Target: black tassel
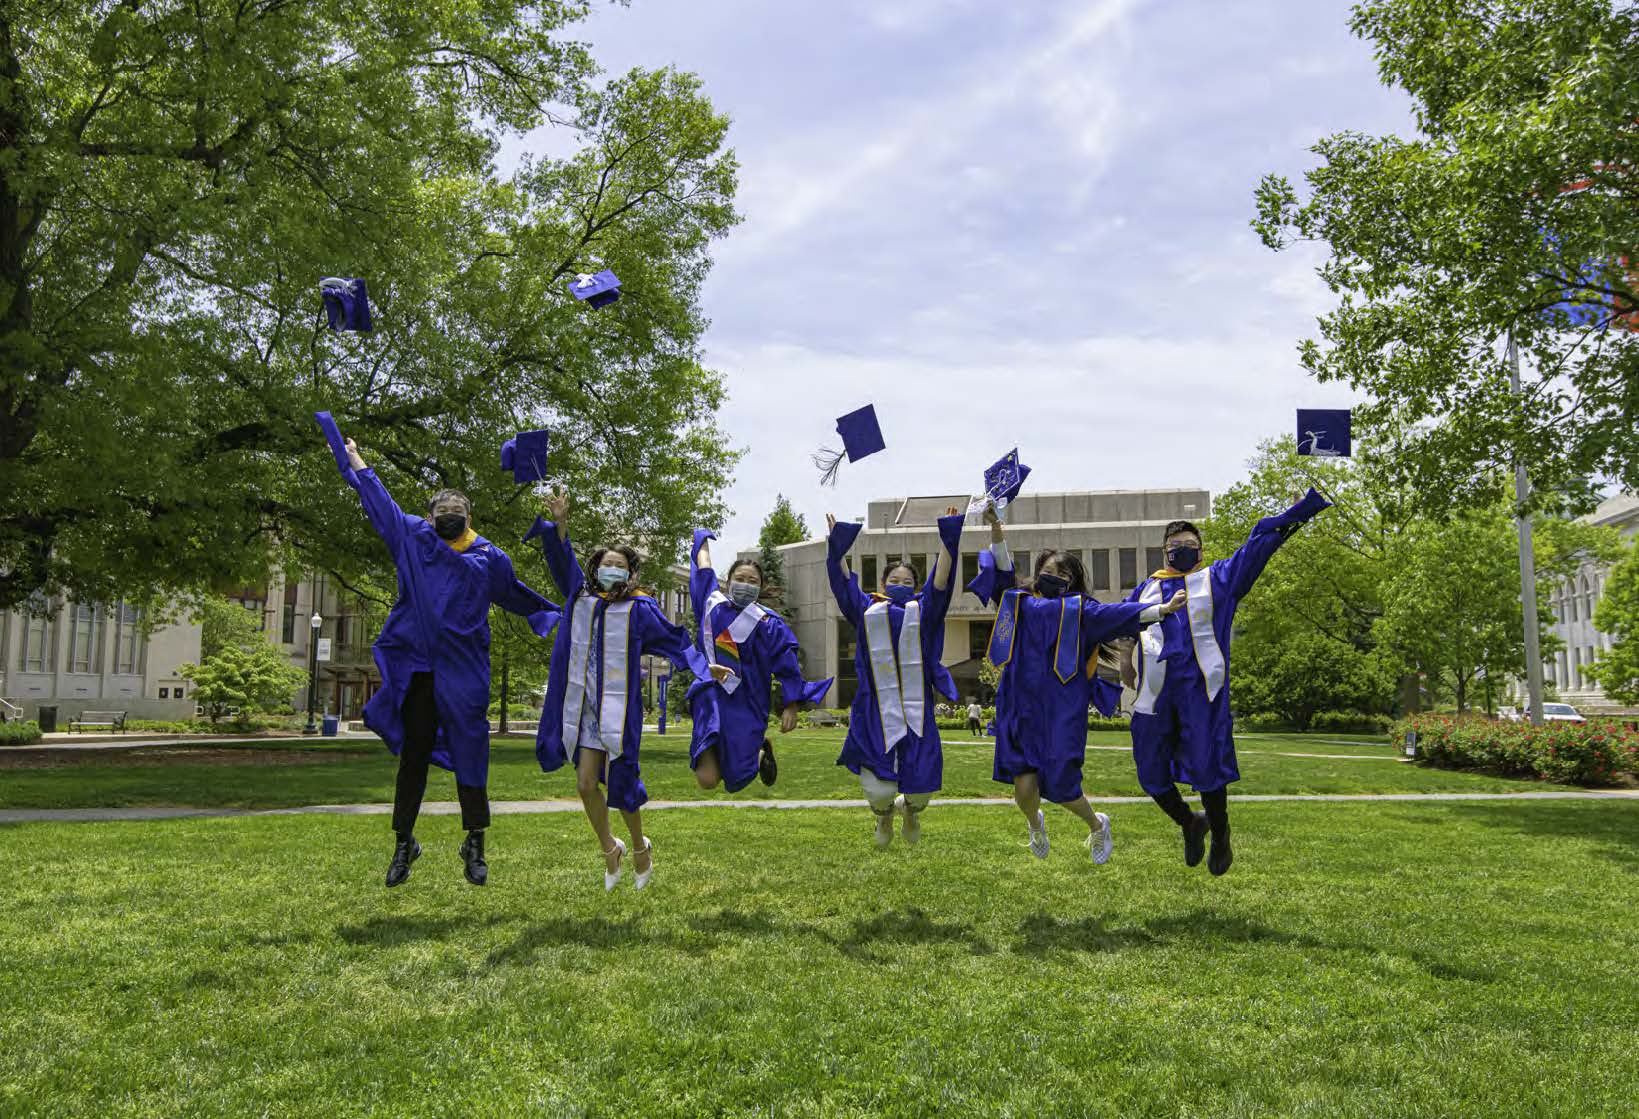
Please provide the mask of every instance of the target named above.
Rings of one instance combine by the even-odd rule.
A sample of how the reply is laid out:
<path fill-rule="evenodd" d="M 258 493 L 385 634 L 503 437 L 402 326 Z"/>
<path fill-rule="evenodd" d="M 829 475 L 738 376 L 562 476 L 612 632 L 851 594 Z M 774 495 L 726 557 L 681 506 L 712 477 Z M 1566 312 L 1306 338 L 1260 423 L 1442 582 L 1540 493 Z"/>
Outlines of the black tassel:
<path fill-rule="evenodd" d="M 840 466 L 846 455 L 845 451 L 835 450 L 828 448 L 822 448 L 811 456 L 815 465 L 821 469 L 821 485 L 835 486 Z"/>

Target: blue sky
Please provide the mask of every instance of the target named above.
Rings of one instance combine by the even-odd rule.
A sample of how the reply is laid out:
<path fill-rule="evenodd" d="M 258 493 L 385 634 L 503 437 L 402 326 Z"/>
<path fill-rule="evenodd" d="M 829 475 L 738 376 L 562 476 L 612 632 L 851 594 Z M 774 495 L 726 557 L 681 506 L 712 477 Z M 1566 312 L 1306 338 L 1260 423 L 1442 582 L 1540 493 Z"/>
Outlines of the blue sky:
<path fill-rule="evenodd" d="M 609 73 L 671 64 L 700 74 L 712 102 L 732 117 L 744 223 L 714 249 L 716 265 L 704 293 L 709 364 L 725 373 L 730 397 L 720 419 L 736 445 L 749 448 L 730 491 L 724 551 L 750 545 L 777 492 L 788 495 L 818 534 L 827 511 L 855 517 L 872 497 L 975 490 L 983 467 L 1016 444 L 1038 490 L 1205 486 L 1217 493 L 1238 479 L 1258 439 L 1291 429 L 1295 407 L 1348 405 L 1348 389 L 1314 384 L 1297 366 L 1295 348 L 1330 302 L 1310 252 L 1269 253 L 1249 230 L 1255 184 L 1266 171 L 1301 175 L 1315 139 L 1338 130 L 1410 133 L 1407 98 L 1378 84 L 1368 45 L 1347 34 L 1348 5 L 1338 0 L 1063 0 L 776 3 L 748 0 L 639 0 L 601 10 L 579 30 Z M 821 487 L 807 453 L 835 440 L 833 418 L 870 401 L 878 406 L 889 450 L 844 470 L 835 490 Z"/>

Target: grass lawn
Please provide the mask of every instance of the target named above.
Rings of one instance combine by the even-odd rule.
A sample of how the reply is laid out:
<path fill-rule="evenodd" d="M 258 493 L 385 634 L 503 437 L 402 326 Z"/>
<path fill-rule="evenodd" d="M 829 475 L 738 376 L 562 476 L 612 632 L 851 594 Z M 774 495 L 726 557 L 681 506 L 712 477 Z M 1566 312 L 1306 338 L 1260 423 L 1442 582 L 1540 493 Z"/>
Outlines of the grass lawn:
<path fill-rule="evenodd" d="M 1016 814 L 1003 808 L 932 809 L 921 847 L 872 850 L 866 812 L 654 813 L 658 873 L 650 891 L 603 894 L 592 838 L 579 816 L 501 817 L 492 835 L 492 886 L 478 891 L 460 881 L 455 820 L 424 821 L 425 855 L 403 889 L 381 888 L 389 840 L 382 819 L 306 817 L 0 826 L 0 1114 L 77 1116 L 282 1115 L 614 1116 L 1386 1116 L 1628 1116 L 1639 1093 L 1639 923 L 1639 804 L 1538 801 L 1512 804 L 1249 804 L 1235 808 L 1237 864 L 1221 881 L 1180 865 L 1175 829 L 1143 805 L 1117 810 L 1115 860 L 1092 869 L 1065 813 L 1053 816 L 1053 857 L 1032 861 Z"/>
<path fill-rule="evenodd" d="M 206 764 L 181 761 L 194 746 L 116 754 L 80 754 L 47 768 L 0 768 L 0 808 L 37 808 L 164 805 L 260 807 L 391 801 L 395 762 L 378 743 L 356 741 L 232 747 L 211 757 L 256 764 Z M 1306 741 L 1298 736 L 1239 736 L 1242 781 L 1234 788 L 1238 793 L 1474 792 L 1557 787 L 1396 763 L 1392 747 L 1365 739 L 1356 745 Z M 834 763 L 844 734 L 830 729 L 797 731 L 776 741 L 781 777 L 772 790 L 756 782 L 738 795 L 745 798 L 859 798 L 858 780 Z M 494 799 L 525 800 L 575 797 L 573 773 L 566 768 L 548 776 L 535 763 L 532 738 L 497 739 L 493 748 L 490 791 Z M 646 735 L 642 750 L 644 778 L 654 799 L 710 799 L 726 794 L 699 790 L 687 763 L 687 734 Z M 1009 788 L 991 780 L 992 746 L 952 734 L 945 743 L 945 797 L 1004 796 Z M 1125 733 L 1093 733 L 1086 762 L 1084 786 L 1091 795 L 1140 795 Z M 454 799 L 453 778 L 436 770 L 428 790 L 432 799 Z M 1380 761 L 1345 757 L 1288 757 L 1292 753 L 1375 756 Z"/>

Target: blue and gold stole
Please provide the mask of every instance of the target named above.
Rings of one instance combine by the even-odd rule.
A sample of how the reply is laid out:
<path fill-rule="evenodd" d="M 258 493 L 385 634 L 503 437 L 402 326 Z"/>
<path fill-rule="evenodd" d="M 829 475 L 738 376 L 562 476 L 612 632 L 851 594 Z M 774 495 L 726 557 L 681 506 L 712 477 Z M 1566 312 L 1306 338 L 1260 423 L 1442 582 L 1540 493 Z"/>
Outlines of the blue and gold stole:
<path fill-rule="evenodd" d="M 1068 683 L 1082 668 L 1080 657 L 1082 595 L 1070 595 L 1059 599 L 1059 626 L 1054 649 L 1054 671 L 1061 683 Z M 1019 588 L 1011 588 L 1003 593 L 987 650 L 987 658 L 996 668 L 1002 668 L 1013 658 L 1019 624 L 1021 596 L 1030 597 L 1029 592 Z M 1089 676 L 1093 665 L 1090 661 L 1088 668 Z"/>

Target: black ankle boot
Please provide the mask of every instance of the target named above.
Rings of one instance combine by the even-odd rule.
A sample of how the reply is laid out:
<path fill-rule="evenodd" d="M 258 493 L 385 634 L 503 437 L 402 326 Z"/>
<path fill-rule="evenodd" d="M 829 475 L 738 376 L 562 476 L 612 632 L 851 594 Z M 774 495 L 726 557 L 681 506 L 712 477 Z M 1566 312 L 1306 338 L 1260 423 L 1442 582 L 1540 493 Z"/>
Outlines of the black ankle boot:
<path fill-rule="evenodd" d="M 773 786 L 777 780 L 778 768 L 770 740 L 765 739 L 763 743 L 762 752 L 759 760 L 758 773 L 759 778 L 765 786 Z"/>
<path fill-rule="evenodd" d="M 484 830 L 469 830 L 466 839 L 461 846 L 460 853 L 465 863 L 465 877 L 472 884 L 481 886 L 487 884 L 487 864 L 484 858 Z"/>
<path fill-rule="evenodd" d="M 386 886 L 390 888 L 398 886 L 408 879 L 413 861 L 421 856 L 422 850 L 419 844 L 412 835 L 399 837 L 386 877 Z"/>
<path fill-rule="evenodd" d="M 1220 876 L 1227 872 L 1231 865 L 1233 858 L 1230 841 L 1230 833 L 1227 827 L 1220 832 L 1214 832 L 1207 866 L 1212 875 Z"/>
<path fill-rule="evenodd" d="M 1192 868 L 1199 865 L 1205 855 L 1206 847 L 1205 840 L 1209 830 L 1208 817 L 1202 812 L 1192 813 L 1191 822 L 1183 827 L 1184 845 L 1184 860 L 1187 866 Z"/>

